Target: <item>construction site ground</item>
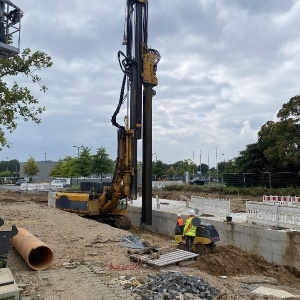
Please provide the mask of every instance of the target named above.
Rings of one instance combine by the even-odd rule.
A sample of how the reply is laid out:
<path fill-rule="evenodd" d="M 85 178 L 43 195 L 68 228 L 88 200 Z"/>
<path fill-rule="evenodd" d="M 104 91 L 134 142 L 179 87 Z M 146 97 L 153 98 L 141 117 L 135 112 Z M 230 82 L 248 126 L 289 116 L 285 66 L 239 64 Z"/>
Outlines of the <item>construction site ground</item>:
<path fill-rule="evenodd" d="M 14 248 L 10 246 L 7 266 L 11 271 L 18 285 L 22 290 L 21 294 L 23 300 L 30 300 L 44 299 L 48 300 L 105 299 L 141 299 L 140 295 L 131 292 L 130 288 L 136 284 L 146 282 L 149 274 L 154 274 L 168 270 L 178 271 L 184 274 L 201 278 L 217 289 L 218 293 L 215 299 L 270 299 L 279 299 L 274 296 L 269 296 L 252 293 L 255 289 L 261 286 L 285 291 L 300 296 L 300 279 L 283 267 L 268 262 L 260 257 L 231 246 L 217 246 L 216 253 L 203 256 L 189 262 L 184 266 L 174 264 L 157 269 L 147 265 L 131 263 L 127 253 L 128 248 L 122 246 L 121 241 L 123 237 L 133 234 L 139 237 L 153 246 L 177 248 L 173 238 L 134 228 L 126 231 L 53 208 L 48 206 L 48 194 L 41 192 L 33 192 L 0 190 L 0 216 L 5 223 L 0 230 L 10 230 L 13 224 L 30 232 L 51 248 L 54 254 L 53 264 L 45 271 L 35 271 L 30 268 Z M 179 193 L 154 191 L 161 198 L 179 200 Z M 232 198 L 232 206 L 241 212 L 244 208 L 242 199 Z M 136 280 L 125 280 L 134 276 Z"/>

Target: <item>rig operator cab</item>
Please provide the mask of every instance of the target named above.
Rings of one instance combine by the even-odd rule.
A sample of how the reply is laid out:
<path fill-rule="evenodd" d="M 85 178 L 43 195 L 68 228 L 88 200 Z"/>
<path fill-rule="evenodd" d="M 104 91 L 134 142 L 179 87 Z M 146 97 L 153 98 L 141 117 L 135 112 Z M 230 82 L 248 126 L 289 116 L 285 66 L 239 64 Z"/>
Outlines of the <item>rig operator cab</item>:
<path fill-rule="evenodd" d="M 23 11 L 9 0 L 1 0 L 0 3 L 0 58 L 9 58 L 18 55 L 20 52 L 20 39 L 21 19 L 23 16 Z"/>

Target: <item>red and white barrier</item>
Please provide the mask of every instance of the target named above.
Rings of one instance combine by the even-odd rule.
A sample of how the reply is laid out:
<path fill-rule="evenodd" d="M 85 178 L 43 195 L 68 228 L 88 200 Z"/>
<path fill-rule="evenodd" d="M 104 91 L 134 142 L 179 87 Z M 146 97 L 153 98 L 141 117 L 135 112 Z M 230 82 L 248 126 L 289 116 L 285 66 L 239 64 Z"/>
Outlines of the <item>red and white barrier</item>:
<path fill-rule="evenodd" d="M 296 197 L 286 196 L 280 196 L 264 195 L 263 198 L 263 203 L 272 204 L 290 205 L 295 205 L 299 204 L 300 206 L 300 197 L 294 196 Z"/>

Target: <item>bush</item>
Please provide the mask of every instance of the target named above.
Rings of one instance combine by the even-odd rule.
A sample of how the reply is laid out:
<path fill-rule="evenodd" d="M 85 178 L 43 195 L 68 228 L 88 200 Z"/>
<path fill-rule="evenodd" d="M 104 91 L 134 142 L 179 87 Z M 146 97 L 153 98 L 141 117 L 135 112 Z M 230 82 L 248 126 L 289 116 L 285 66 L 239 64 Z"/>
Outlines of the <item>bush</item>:
<path fill-rule="evenodd" d="M 164 191 L 183 191 L 193 193 L 203 193 L 229 195 L 236 195 L 236 196 L 240 195 L 244 196 L 261 197 L 264 195 L 275 195 L 296 196 L 300 196 L 300 188 L 296 188 L 290 187 L 286 188 L 270 189 L 263 187 L 249 187 L 247 188 L 229 187 L 221 185 L 206 185 L 202 186 L 188 185 L 171 185 L 163 188 Z"/>

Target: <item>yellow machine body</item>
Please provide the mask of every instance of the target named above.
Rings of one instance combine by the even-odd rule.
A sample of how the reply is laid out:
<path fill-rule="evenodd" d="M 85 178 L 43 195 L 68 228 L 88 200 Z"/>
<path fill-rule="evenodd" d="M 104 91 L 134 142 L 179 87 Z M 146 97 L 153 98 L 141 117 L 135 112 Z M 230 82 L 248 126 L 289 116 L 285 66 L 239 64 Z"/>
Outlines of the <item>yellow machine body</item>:
<path fill-rule="evenodd" d="M 192 247 L 192 251 L 200 255 L 203 255 L 209 253 L 213 253 L 216 246 L 216 241 L 217 243 L 220 239 L 219 234 L 215 227 L 213 225 L 205 223 L 201 223 L 196 229 L 196 234 Z M 180 232 L 176 230 L 175 231 L 175 241 L 179 248 L 183 250 L 187 250 L 185 236 Z"/>

